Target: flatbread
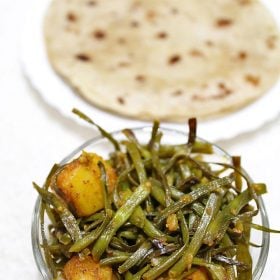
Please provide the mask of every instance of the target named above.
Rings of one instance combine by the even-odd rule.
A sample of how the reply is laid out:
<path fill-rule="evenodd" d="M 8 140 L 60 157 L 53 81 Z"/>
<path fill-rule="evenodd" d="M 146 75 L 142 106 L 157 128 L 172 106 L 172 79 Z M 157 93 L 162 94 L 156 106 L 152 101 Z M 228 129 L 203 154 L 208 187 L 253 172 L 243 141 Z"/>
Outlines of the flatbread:
<path fill-rule="evenodd" d="M 280 55 L 279 32 L 273 17 L 259 1 L 251 0 L 130 0 L 54 0 L 50 6 L 45 19 L 45 36 L 47 52 L 51 63 L 56 71 L 84 98 L 98 107 L 124 115 L 145 120 L 157 119 L 169 121 L 184 121 L 190 117 L 206 118 L 225 112 L 233 111 L 246 105 L 268 91 L 279 77 L 280 67 Z"/>

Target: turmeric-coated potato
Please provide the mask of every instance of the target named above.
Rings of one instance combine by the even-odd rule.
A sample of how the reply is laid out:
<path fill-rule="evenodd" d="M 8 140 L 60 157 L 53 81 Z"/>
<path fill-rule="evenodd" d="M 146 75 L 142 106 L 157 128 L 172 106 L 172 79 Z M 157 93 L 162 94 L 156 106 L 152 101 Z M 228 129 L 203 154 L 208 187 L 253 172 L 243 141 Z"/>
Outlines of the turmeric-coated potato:
<path fill-rule="evenodd" d="M 87 256 L 83 258 L 79 258 L 78 256 L 74 256 L 68 261 L 64 267 L 63 272 L 66 280 L 111 280 L 113 279 L 112 270 L 111 268 L 107 266 L 103 266 L 101 267 L 99 263 L 94 261 L 91 256 Z"/>
<path fill-rule="evenodd" d="M 97 162 L 101 162 L 104 164 L 108 181 L 108 188 L 110 193 L 112 191 L 116 183 L 116 174 L 114 169 L 97 154 L 83 152 L 81 156 L 68 164 L 58 173 L 56 180 L 56 184 L 54 184 L 54 189 L 56 193 L 64 199 L 75 213 L 78 217 L 88 216 L 104 208 L 104 202 L 101 181 L 101 172 Z"/>
<path fill-rule="evenodd" d="M 203 268 L 200 268 L 194 272 L 185 279 L 186 280 L 208 280 L 210 279 L 208 275 L 207 270 Z"/>

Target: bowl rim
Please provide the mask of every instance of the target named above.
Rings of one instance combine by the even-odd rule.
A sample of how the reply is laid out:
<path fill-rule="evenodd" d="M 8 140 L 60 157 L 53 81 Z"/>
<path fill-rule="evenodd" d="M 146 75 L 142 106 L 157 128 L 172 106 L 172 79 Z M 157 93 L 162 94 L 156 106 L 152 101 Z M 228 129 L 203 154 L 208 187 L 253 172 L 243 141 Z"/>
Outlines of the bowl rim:
<path fill-rule="evenodd" d="M 41 204 L 41 198 L 38 196 L 36 200 L 35 205 L 32 216 L 31 229 L 31 239 L 33 255 L 37 268 L 41 274 L 44 280 L 48 280 L 52 279 L 50 272 L 46 265 L 42 251 L 40 250 L 39 229 L 40 226 L 39 221 L 39 211 Z M 259 280 L 263 273 L 268 256 L 270 243 L 270 233 L 262 231 L 262 244 L 260 250 L 260 254 L 253 273 L 253 280 Z M 75 149 L 68 155 L 61 160 L 59 164 L 61 165 L 67 163 L 71 159 L 78 153 L 90 145 L 96 142 L 106 139 L 103 135 L 98 135 L 86 141 Z M 259 212 L 261 219 L 262 225 L 269 228 L 269 221 L 266 209 L 261 195 L 258 199 L 260 209 L 259 207 Z M 180 130 L 160 126 L 160 128 L 163 132 L 179 134 L 183 136 L 187 136 L 189 134 Z M 135 132 L 151 132 L 152 125 L 144 125 L 146 126 L 135 127 L 130 129 Z M 204 142 L 211 143 L 217 150 L 226 155 L 230 156 L 228 152 L 227 152 L 219 146 L 204 139 L 197 136 L 196 138 Z M 110 132 L 113 136 L 122 133 L 122 129 Z M 249 178 L 250 178 L 247 172 L 243 170 Z"/>

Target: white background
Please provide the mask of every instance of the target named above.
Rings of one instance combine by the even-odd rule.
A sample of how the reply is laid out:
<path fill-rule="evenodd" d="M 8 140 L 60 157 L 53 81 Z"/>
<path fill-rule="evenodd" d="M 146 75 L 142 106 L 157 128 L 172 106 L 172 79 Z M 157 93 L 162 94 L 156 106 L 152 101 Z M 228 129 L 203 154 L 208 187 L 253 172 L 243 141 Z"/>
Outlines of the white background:
<path fill-rule="evenodd" d="M 31 216 L 37 193 L 32 188 L 32 181 L 42 182 L 52 164 L 59 161 L 72 150 L 83 142 L 97 133 L 63 116 L 53 108 L 49 107 L 31 87 L 23 75 L 18 61 L 20 32 L 24 22 L 26 13 L 30 11 L 32 1 L 22 0 L 0 0 L 0 179 L 0 279 L 20 279 L 37 280 L 41 279 L 34 263 L 30 239 Z M 256 131 L 241 135 L 231 140 L 223 141 L 217 143 L 232 154 L 242 155 L 244 167 L 248 170 L 255 181 L 262 181 L 267 183 L 270 192 L 264 197 L 272 228 L 280 228 L 280 179 L 280 117 Z M 279 280 L 280 235 L 271 235 L 271 246 L 267 264 L 262 279 L 269 280 Z M 112 119 L 104 119 L 104 123 L 112 122 Z M 272 0 L 269 2 L 277 2 L 277 0 Z"/>

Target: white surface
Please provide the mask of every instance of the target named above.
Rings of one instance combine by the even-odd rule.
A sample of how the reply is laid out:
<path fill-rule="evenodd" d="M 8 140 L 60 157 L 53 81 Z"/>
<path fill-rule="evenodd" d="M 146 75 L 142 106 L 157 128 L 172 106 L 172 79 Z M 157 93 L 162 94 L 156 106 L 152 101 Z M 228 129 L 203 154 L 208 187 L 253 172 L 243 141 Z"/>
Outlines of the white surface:
<path fill-rule="evenodd" d="M 104 127 L 110 130 L 127 126 L 135 127 L 140 125 L 141 122 L 124 118 L 107 113 L 92 106 L 77 95 L 73 91 L 54 71 L 49 64 L 45 50 L 42 28 L 42 24 L 45 12 L 51 0 L 42 0 L 37 2 L 31 10 L 31 16 L 28 17 L 27 23 L 23 30 L 21 42 L 21 53 L 20 58 L 22 62 L 24 71 L 31 83 L 38 91 L 46 102 L 58 110 L 67 117 L 72 117 L 71 111 L 74 106 L 94 117 L 95 121 L 99 123 L 104 122 L 104 119 L 110 119 L 114 118 L 114 122 L 105 122 Z M 268 93 L 253 103 L 240 110 L 217 119 L 201 123 L 200 128 L 200 135 L 209 140 L 229 139 L 242 133 L 255 130 L 276 117 L 280 111 L 280 80 Z M 266 1 L 273 12 L 275 12 L 276 17 L 280 22 L 280 4 L 275 1 Z M 179 129 L 184 129 L 185 125 L 174 125 L 170 125 Z M 242 121 L 247 118 L 246 122 Z M 270 110 L 266 110 L 269 106 Z"/>
<path fill-rule="evenodd" d="M 31 184 L 32 179 L 41 184 L 53 162 L 58 161 L 76 147 L 96 133 L 87 127 L 82 126 L 63 116 L 56 110 L 48 106 L 38 94 L 34 92 L 23 77 L 18 61 L 18 45 L 19 31 L 23 23 L 24 14 L 29 10 L 31 2 L 19 0 L 0 0 L 0 53 L 1 57 L 0 70 L 0 92 L 1 96 L 0 111 L 0 172 L 1 176 L 0 195 L 0 279 L 11 280 L 19 279 L 24 280 L 40 280 L 33 258 L 30 239 L 30 228 L 31 216 L 36 196 Z M 230 140 L 217 143 L 234 155 L 242 155 L 244 166 L 256 181 L 263 181 L 267 183 L 270 192 L 264 197 L 270 219 L 271 227 L 280 229 L 279 211 L 280 207 L 279 164 L 280 152 L 280 117 L 261 129 L 235 138 Z M 271 235 L 271 247 L 267 265 L 262 280 L 279 280 L 280 235 Z M 100 119 L 100 123 L 108 126 L 108 119 Z M 265 109 L 268 114 L 273 104 L 269 104 Z M 244 118 L 244 124 L 249 125 L 249 118 Z"/>

